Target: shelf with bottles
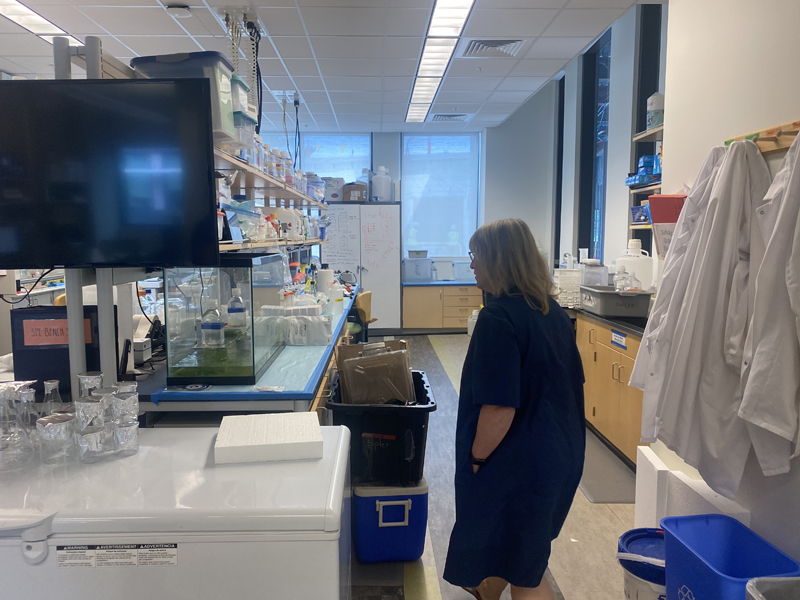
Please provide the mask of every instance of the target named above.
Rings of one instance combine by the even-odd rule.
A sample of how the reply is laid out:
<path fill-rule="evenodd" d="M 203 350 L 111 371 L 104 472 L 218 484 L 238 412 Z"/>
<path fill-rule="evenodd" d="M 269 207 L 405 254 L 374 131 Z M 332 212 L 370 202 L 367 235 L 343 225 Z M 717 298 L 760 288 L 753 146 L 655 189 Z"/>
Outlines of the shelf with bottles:
<path fill-rule="evenodd" d="M 274 240 L 225 244 L 220 244 L 220 252 L 231 252 L 245 250 L 268 249 L 272 248 L 279 249 L 309 247 L 327 244 L 329 240 L 320 240 L 317 238 L 309 238 L 305 240 Z"/>
<path fill-rule="evenodd" d="M 633 142 L 648 142 L 663 141 L 663 134 L 664 126 L 661 125 L 635 134 L 632 139 Z"/>
<path fill-rule="evenodd" d="M 296 207 L 327 209 L 328 205 L 311 198 L 295 189 L 287 186 L 284 182 L 265 173 L 254 166 L 218 148 L 214 148 L 215 162 L 215 168 L 219 171 L 238 171 L 239 175 L 237 180 L 242 187 L 249 189 L 264 190 L 265 196 L 273 196 L 279 200 L 293 200 Z"/>

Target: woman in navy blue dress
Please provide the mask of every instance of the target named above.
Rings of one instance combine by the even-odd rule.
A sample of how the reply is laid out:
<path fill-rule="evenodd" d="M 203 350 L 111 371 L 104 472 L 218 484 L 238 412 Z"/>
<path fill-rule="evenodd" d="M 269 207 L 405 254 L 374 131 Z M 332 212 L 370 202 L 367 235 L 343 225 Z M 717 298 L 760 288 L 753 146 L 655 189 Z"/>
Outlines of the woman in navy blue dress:
<path fill-rule="evenodd" d="M 552 539 L 556 538 L 566 518 L 581 477 L 585 447 L 582 365 L 570 319 L 552 297 L 554 290 L 549 270 L 525 221 L 503 220 L 480 227 L 469 242 L 477 286 L 495 297 L 480 311 L 463 369 L 456 436 L 456 521 L 451 537 L 444 578 L 454 585 L 461 586 L 481 600 L 497 600 L 509 583 L 513 600 L 553 598 L 553 593 L 543 576 L 548 564 Z"/>

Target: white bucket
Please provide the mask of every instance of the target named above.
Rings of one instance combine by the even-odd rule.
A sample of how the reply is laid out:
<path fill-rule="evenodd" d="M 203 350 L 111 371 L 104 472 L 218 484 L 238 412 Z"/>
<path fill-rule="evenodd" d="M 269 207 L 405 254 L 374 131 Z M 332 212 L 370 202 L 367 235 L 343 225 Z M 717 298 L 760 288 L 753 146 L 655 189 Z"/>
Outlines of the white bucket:
<path fill-rule="evenodd" d="M 666 587 L 653 583 L 649 582 L 634 575 L 623 568 L 624 576 L 624 592 L 626 600 L 666 600 Z"/>

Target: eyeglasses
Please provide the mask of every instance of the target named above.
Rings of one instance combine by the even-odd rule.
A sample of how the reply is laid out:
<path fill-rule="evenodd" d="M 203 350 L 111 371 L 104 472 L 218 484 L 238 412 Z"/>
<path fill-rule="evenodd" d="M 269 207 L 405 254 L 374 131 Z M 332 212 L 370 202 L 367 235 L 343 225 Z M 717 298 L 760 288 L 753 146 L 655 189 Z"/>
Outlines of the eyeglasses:
<path fill-rule="evenodd" d="M 471 261 L 473 261 L 475 260 L 475 256 L 472 251 L 469 251 L 468 254 Z"/>

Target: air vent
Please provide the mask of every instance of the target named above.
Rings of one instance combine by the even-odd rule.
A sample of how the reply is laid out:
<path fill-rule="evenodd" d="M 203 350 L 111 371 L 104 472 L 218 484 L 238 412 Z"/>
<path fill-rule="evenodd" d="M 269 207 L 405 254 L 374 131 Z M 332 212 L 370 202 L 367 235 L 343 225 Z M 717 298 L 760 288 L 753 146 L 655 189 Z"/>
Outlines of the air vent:
<path fill-rule="evenodd" d="M 523 44 L 523 40 L 485 40 L 473 39 L 468 42 L 461 55 L 462 58 L 490 58 L 495 57 L 502 58 L 515 57 L 519 52 Z"/>
<path fill-rule="evenodd" d="M 435 114 L 432 119 L 432 121 L 446 122 L 459 121 L 468 121 L 468 114 Z"/>

